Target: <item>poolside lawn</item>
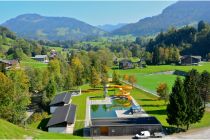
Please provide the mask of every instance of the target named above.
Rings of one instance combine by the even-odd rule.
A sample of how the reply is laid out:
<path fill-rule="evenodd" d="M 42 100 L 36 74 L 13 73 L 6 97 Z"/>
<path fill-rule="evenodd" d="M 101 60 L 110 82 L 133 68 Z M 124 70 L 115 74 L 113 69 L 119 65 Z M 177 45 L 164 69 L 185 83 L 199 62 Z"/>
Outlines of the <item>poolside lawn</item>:
<path fill-rule="evenodd" d="M 162 125 L 168 127 L 166 126 L 170 126 L 169 125 L 166 120 L 167 117 L 166 112 L 166 106 L 164 101 L 162 100 L 160 100 L 156 97 L 143 91 L 138 89 L 134 89 L 131 94 L 133 97 L 140 105 L 150 116 L 154 116 L 160 121 Z M 191 128 L 195 128 L 206 127 L 210 126 L 210 112 L 206 111 L 203 118 L 202 119 L 199 123 L 194 124 L 189 127 Z"/>

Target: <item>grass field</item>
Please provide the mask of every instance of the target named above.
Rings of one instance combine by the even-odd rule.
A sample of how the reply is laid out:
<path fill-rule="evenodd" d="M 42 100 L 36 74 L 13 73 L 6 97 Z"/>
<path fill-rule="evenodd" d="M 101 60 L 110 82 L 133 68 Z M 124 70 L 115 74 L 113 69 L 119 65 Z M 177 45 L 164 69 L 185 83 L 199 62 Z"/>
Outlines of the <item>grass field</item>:
<path fill-rule="evenodd" d="M 42 68 L 47 68 L 48 66 L 46 63 L 40 62 L 32 59 L 28 57 L 24 57 L 24 59 L 20 61 L 20 65 L 23 67 L 28 67 L 37 68 L 44 69 Z"/>
<path fill-rule="evenodd" d="M 28 139 L 32 138 L 37 139 L 83 139 L 82 137 L 74 136 L 69 134 L 65 134 L 51 133 L 45 132 L 35 129 L 27 128 L 23 128 L 16 125 L 10 123 L 1 119 L 0 120 L 0 139 L 24 139 L 22 138 Z"/>
<path fill-rule="evenodd" d="M 138 89 L 134 89 L 131 94 L 133 97 L 147 113 L 151 116 L 155 116 L 161 122 L 163 126 L 169 126 L 169 125 L 166 120 L 167 117 L 166 112 L 166 106 L 164 101 L 162 100 L 158 100 L 157 97 L 154 96 L 143 91 Z M 210 114 L 209 110 L 208 112 L 206 111 L 204 116 L 201 121 L 201 122 L 191 125 L 190 128 L 197 128 L 210 126 Z"/>
<path fill-rule="evenodd" d="M 154 92 L 156 91 L 156 89 L 160 83 L 167 83 L 168 86 L 170 91 L 171 91 L 171 89 L 177 76 L 176 75 L 164 74 L 156 74 L 157 72 L 161 72 L 177 70 L 184 71 L 186 72 L 192 69 L 196 69 L 200 72 L 206 70 L 210 72 L 210 62 L 205 62 L 207 63 L 202 63 L 202 65 L 200 66 L 179 66 L 167 65 L 153 66 L 149 66 L 146 68 L 141 69 L 137 68 L 135 69 L 121 70 L 117 70 L 118 73 L 122 76 L 125 74 L 131 75 L 135 75 L 137 79 L 137 85 L 144 87 L 144 88 Z"/>

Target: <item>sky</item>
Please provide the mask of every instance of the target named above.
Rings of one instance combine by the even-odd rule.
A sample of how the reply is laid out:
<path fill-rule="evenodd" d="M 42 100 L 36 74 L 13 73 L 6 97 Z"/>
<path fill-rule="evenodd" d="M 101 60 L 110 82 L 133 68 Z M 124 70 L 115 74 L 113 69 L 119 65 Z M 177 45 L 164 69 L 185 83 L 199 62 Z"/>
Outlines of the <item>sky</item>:
<path fill-rule="evenodd" d="M 65 1 L 26 1 L 0 1 L 0 24 L 10 19 L 22 14 L 33 13 L 39 14 L 45 16 L 51 16 L 68 17 L 75 18 L 95 26 L 98 25 L 110 24 L 127 23 L 133 23 L 138 21 L 143 18 L 153 16 L 161 13 L 163 9 L 172 4 L 176 1 L 156 1 L 158 0 L 152 1 L 105 1 Z"/>

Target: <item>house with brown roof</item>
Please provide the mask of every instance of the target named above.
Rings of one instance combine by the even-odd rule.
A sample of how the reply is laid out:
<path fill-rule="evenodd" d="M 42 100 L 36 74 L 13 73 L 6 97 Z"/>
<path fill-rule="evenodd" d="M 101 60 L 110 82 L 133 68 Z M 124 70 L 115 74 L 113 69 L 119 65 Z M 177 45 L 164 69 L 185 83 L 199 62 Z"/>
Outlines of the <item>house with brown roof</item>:
<path fill-rule="evenodd" d="M 13 67 L 16 68 L 20 68 L 20 65 L 18 60 L 6 60 L 0 59 L 0 71 L 2 71 L 10 69 Z"/>

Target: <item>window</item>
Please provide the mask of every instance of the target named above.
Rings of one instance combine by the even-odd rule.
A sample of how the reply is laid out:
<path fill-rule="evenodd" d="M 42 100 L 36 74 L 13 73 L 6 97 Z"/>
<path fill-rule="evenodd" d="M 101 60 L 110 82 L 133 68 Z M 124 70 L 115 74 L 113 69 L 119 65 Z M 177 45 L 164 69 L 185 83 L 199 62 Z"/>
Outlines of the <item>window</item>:
<path fill-rule="evenodd" d="M 115 129 L 112 129 L 111 132 L 114 133 L 115 131 Z"/>

